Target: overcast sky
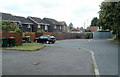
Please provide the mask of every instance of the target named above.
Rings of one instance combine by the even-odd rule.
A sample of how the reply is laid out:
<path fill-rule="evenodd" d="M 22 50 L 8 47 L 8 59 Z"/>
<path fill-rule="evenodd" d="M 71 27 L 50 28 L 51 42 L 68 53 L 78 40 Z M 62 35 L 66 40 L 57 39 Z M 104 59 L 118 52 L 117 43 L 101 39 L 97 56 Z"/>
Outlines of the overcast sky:
<path fill-rule="evenodd" d="M 98 12 L 100 9 L 99 5 L 100 5 L 103 0 L 0 0 L 0 12 L 9 13 L 13 14 L 14 15 L 23 16 L 25 17 L 30 16 L 44 18 L 44 17 L 56 19 L 58 21 L 66 21 L 66 22 L 68 26 L 71 21 L 73 23 L 74 27 L 84 27 L 84 21 L 86 27 L 90 25 L 91 20 L 95 17 L 99 17 Z"/>

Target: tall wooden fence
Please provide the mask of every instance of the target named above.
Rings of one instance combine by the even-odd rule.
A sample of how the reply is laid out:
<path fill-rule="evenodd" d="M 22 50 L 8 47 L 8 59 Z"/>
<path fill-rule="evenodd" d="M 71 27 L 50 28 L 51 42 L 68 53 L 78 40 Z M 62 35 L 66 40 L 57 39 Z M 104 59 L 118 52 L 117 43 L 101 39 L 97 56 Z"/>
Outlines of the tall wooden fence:
<path fill-rule="evenodd" d="M 40 36 L 43 35 L 51 35 L 55 36 L 57 40 L 71 39 L 77 39 L 75 38 L 84 39 L 92 38 L 92 33 L 85 33 L 87 32 L 83 33 L 69 33 L 55 32 L 50 32 L 42 33 L 28 32 L 24 32 L 23 34 L 23 38 L 25 36 L 30 36 L 30 41 L 34 42 L 34 40 L 35 38 Z"/>
<path fill-rule="evenodd" d="M 4 32 L 6 33 L 0 33 L 1 37 L 0 35 L 0 38 L 4 37 L 8 38 L 11 37 L 15 37 L 16 43 L 16 45 L 22 45 L 22 33 L 10 33 Z"/>

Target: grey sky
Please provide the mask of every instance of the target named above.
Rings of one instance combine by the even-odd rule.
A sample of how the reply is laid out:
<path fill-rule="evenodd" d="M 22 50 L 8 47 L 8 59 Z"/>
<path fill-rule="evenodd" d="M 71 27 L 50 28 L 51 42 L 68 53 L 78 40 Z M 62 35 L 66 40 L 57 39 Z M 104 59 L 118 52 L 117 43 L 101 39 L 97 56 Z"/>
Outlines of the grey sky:
<path fill-rule="evenodd" d="M 86 27 L 90 25 L 90 21 L 91 21 L 93 17 L 98 17 L 98 11 L 100 10 L 99 6 L 103 0 L 0 0 L 0 10 L 1 12 L 10 13 L 14 15 L 23 16 L 25 17 L 30 16 L 38 17 L 42 18 L 46 17 L 55 19 L 59 21 L 66 21 L 66 22 L 68 26 L 71 21 L 75 27 L 83 27 L 84 25 L 84 21 Z"/>

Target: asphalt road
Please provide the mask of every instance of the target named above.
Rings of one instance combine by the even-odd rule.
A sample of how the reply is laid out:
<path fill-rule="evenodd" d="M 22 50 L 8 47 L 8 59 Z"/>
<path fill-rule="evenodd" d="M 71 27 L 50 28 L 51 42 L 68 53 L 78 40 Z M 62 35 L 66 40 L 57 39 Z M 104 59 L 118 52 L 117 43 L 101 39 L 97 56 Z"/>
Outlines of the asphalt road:
<path fill-rule="evenodd" d="M 2 74 L 2 50 L 0 48 L 0 77 Z"/>
<path fill-rule="evenodd" d="M 90 52 L 79 48 L 63 47 L 59 47 L 53 46 L 55 47 L 47 47 L 41 50 L 37 51 L 27 52 L 29 51 L 25 51 L 7 50 L 3 50 L 2 53 L 2 62 L 3 66 L 2 73 L 4 75 L 94 75 L 93 69 L 92 67 L 93 61 Z"/>
<path fill-rule="evenodd" d="M 56 41 L 56 43 L 54 44 L 49 44 L 49 46 L 58 46 L 69 47 L 84 48 L 91 50 L 94 52 L 96 60 L 100 74 L 101 75 L 118 75 L 118 43 L 112 42 L 114 41 L 106 40 L 100 40 L 84 39 L 74 39 L 70 40 L 66 40 Z"/>

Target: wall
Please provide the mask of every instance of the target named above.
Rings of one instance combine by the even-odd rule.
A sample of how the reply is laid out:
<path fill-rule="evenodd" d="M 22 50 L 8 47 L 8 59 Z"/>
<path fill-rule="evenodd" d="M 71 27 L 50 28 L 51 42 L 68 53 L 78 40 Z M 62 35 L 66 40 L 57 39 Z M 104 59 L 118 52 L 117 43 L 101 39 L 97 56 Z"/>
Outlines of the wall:
<path fill-rule="evenodd" d="M 92 38 L 92 33 L 69 33 L 55 32 L 48 32 L 42 33 L 28 32 L 24 32 L 23 34 L 23 38 L 25 36 L 30 36 L 30 41 L 34 42 L 34 40 L 36 37 L 40 37 L 42 35 L 51 35 L 55 36 L 57 40 L 71 39 L 85 39 Z"/>
<path fill-rule="evenodd" d="M 87 32 L 83 33 L 64 33 L 60 32 L 62 33 L 58 32 L 60 33 L 55 32 L 57 33 L 52 33 L 53 36 L 55 36 L 57 40 L 70 39 L 91 39 L 92 37 L 92 33 L 85 33 Z"/>
<path fill-rule="evenodd" d="M 21 37 L 30 36 L 30 41 L 32 41 L 33 42 L 36 37 L 36 33 L 34 32 L 23 32 L 23 36 Z"/>
<path fill-rule="evenodd" d="M 16 37 L 16 45 L 22 45 L 22 33 L 8 33 L 4 32 L 6 33 L 2 33 L 2 37 L 1 35 L 0 38 L 4 37 L 8 38 L 9 37 Z"/>

